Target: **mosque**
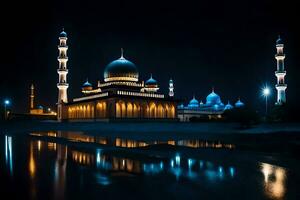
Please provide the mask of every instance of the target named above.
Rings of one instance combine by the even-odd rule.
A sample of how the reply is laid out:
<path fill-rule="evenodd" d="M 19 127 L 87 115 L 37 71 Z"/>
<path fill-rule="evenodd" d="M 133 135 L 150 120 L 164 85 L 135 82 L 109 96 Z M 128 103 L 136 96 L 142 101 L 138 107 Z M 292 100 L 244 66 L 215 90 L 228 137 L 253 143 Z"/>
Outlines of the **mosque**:
<path fill-rule="evenodd" d="M 212 92 L 206 97 L 206 101 L 204 104 L 201 100 L 199 104 L 199 102 L 195 97 L 195 95 L 190 101 L 187 106 L 184 106 L 184 104 L 179 105 L 178 108 L 178 116 L 179 120 L 185 122 L 190 121 L 190 119 L 194 117 L 199 118 L 215 119 L 219 119 L 222 118 L 222 114 L 227 110 L 233 109 L 234 107 L 239 108 L 240 108 L 244 107 L 244 103 L 239 99 L 238 100 L 234 105 L 235 106 L 231 105 L 229 101 L 226 105 L 223 104 L 219 95 L 215 93 L 214 89 L 212 89 Z"/>
<path fill-rule="evenodd" d="M 174 88 L 172 79 L 169 82 L 169 93 L 166 95 L 159 91 L 159 85 L 152 75 L 147 81 L 140 81 L 138 69 L 135 64 L 124 57 L 123 49 L 121 52 L 121 57 L 111 62 L 105 67 L 103 75 L 103 81 L 98 81 L 94 87 L 87 79 L 83 84 L 81 90 L 82 96 L 68 101 L 67 90 L 69 86 L 67 82 L 67 76 L 68 72 L 67 65 L 68 58 L 67 53 L 68 48 L 67 43 L 67 33 L 63 30 L 59 36 L 59 43 L 58 47 L 59 53 L 58 59 L 59 67 L 57 71 L 59 76 L 59 81 L 57 85 L 58 89 L 58 101 L 57 106 L 58 108 L 57 117 L 59 121 L 102 121 L 125 120 L 151 120 L 170 121 L 177 120 L 177 102 L 174 98 Z"/>

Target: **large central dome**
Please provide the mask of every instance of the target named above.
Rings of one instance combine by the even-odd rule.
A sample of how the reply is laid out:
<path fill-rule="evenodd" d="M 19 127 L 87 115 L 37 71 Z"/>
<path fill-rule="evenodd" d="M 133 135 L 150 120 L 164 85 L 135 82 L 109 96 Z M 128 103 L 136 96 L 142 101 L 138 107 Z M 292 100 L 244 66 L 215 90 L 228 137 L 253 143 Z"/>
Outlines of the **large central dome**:
<path fill-rule="evenodd" d="M 219 95 L 217 95 L 214 91 L 214 89 L 206 98 L 206 104 L 209 105 L 221 104 L 222 103 Z"/>
<path fill-rule="evenodd" d="M 138 80 L 138 76 L 139 76 L 137 68 L 134 63 L 124 58 L 123 55 L 118 59 L 113 61 L 107 65 L 104 71 L 104 80 L 105 82 L 112 81 L 130 81 L 137 82 Z"/>

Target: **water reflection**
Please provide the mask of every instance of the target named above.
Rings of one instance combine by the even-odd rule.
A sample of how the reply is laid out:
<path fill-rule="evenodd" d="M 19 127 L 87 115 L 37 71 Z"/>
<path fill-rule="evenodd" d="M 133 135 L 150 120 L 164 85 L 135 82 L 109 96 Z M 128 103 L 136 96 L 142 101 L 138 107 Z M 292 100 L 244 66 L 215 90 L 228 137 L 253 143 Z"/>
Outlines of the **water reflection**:
<path fill-rule="evenodd" d="M 5 155 L 6 165 L 9 170 L 10 177 L 11 176 L 13 175 L 13 152 L 12 141 L 12 137 L 10 136 L 5 135 Z"/>
<path fill-rule="evenodd" d="M 106 154 L 103 150 L 97 148 L 95 155 L 87 152 L 83 152 L 76 150 L 71 150 L 71 156 L 73 161 L 81 165 L 93 166 L 96 162 L 97 169 L 131 173 L 140 174 L 138 173 L 153 174 L 157 174 L 166 170 L 175 176 L 177 180 L 181 178 L 195 179 L 200 176 L 199 173 L 200 173 L 210 180 L 222 179 L 224 175 L 223 167 L 217 167 L 213 169 L 210 162 L 206 162 L 206 167 L 203 166 L 203 161 L 200 161 L 200 168 L 195 166 L 195 163 L 199 161 L 190 158 L 183 161 L 179 154 L 176 155 L 168 161 L 158 161 L 154 163 L 142 163 L 138 160 L 115 156 Z M 78 132 L 61 132 L 57 133 L 53 132 L 38 132 L 30 134 L 34 136 L 53 137 L 62 138 L 72 142 L 97 143 L 98 144 L 126 148 L 130 148 L 145 147 L 150 145 L 165 144 L 177 146 L 183 146 L 193 148 L 226 148 L 231 149 L 235 147 L 233 144 L 224 144 L 219 141 L 184 140 L 148 141 L 142 141 L 124 138 L 118 138 L 86 135 L 86 134 Z M 48 149 L 52 150 L 56 150 L 56 144 L 48 142 Z M 235 176 L 234 168 L 228 169 L 230 178 Z M 98 180 L 102 180 L 98 175 L 96 179 Z"/>
<path fill-rule="evenodd" d="M 286 178 L 286 171 L 284 168 L 273 165 L 272 165 L 265 163 L 261 163 L 261 172 L 263 173 L 264 177 L 264 189 L 266 196 L 267 196 L 273 199 L 283 199 L 284 196 L 286 191 L 286 184 L 285 186 Z"/>
<path fill-rule="evenodd" d="M 29 162 L 28 166 L 29 172 L 30 177 L 33 179 L 36 171 L 36 167 L 34 153 L 33 147 L 34 143 L 32 140 L 30 143 L 30 149 Z"/>
<path fill-rule="evenodd" d="M 64 145 L 58 144 L 57 147 L 55 164 L 54 171 L 54 199 L 64 199 L 65 184 L 66 178 L 66 173 L 67 159 L 68 149 L 66 145 Z M 61 132 L 58 132 L 58 134 L 61 134 Z"/>
<path fill-rule="evenodd" d="M 5 151 L 0 154 L 6 153 L 2 160 L 11 176 L 14 170 L 15 175 L 13 179 L 19 178 L 17 174 L 25 174 L 27 182 L 30 198 L 35 199 L 43 197 L 43 192 L 48 191 L 51 199 L 63 199 L 72 195 L 79 191 L 91 191 L 95 194 L 99 191 L 114 190 L 113 193 L 117 190 L 126 191 L 126 187 L 130 189 L 137 186 L 142 190 L 147 189 L 147 185 L 156 184 L 151 180 L 159 180 L 162 184 L 166 183 L 165 191 L 169 191 L 174 185 L 192 187 L 196 186 L 202 187 L 206 190 L 222 190 L 219 188 L 227 188 L 223 191 L 233 188 L 239 188 L 240 181 L 248 180 L 249 175 L 257 177 L 248 183 L 257 193 L 257 187 L 261 187 L 260 183 L 263 183 L 263 189 L 259 188 L 260 194 L 257 194 L 258 199 L 263 199 L 264 194 L 269 199 L 282 199 L 286 198 L 287 188 L 287 169 L 265 163 L 259 165 L 259 172 L 255 161 L 256 168 L 241 167 L 238 162 L 231 160 L 225 162 L 215 159 L 208 159 L 208 157 L 192 156 L 192 153 L 188 155 L 183 151 L 169 155 L 152 153 L 148 155 L 147 153 L 140 155 L 132 154 L 132 151 L 125 151 L 114 148 L 106 148 L 100 145 L 89 145 L 84 142 L 98 143 L 104 145 L 112 145 L 129 148 L 146 146 L 155 142 L 145 142 L 128 139 L 95 137 L 82 134 L 75 135 L 71 133 L 57 132 L 51 132 L 47 133 L 37 133 L 41 136 L 45 136 L 70 139 L 77 142 L 81 141 L 86 144 L 74 143 L 54 142 L 47 137 L 27 138 L 26 142 L 22 141 L 21 144 L 22 148 L 17 144 L 18 140 L 14 137 L 5 135 Z M 193 142 L 186 140 L 187 142 L 170 140 L 171 141 L 155 141 L 156 144 L 167 143 L 171 145 L 182 145 L 191 146 L 191 143 L 200 148 L 201 144 L 205 146 L 212 146 L 213 143 L 197 141 Z M 218 142 L 214 143 L 215 148 L 221 148 Z M 43 190 L 41 190 L 41 185 L 45 185 Z M 18 159 L 24 157 L 25 154 L 27 159 Z M 97 188 L 91 189 L 95 184 Z M 72 184 L 78 184 L 75 188 Z M 191 148 L 187 152 L 193 151 Z M 121 185 L 118 181 L 123 181 Z M 223 148 L 227 145 L 222 144 Z M 76 188 L 78 191 L 72 189 Z"/>
<path fill-rule="evenodd" d="M 142 161 L 136 158 L 126 157 L 109 153 L 102 149 L 97 148 L 94 152 L 84 151 L 74 147 L 68 149 L 66 145 L 55 144 L 57 143 L 47 142 L 48 151 L 55 151 L 57 152 L 55 164 L 55 185 L 64 188 L 63 182 L 64 183 L 67 160 L 67 154 L 69 154 L 73 162 L 85 166 L 94 167 L 100 171 L 113 172 L 124 172 L 132 174 L 145 174 L 152 175 L 167 172 L 174 175 L 176 179 L 185 178 L 192 180 L 203 176 L 210 180 L 214 180 L 218 179 L 220 180 L 226 176 L 231 177 L 235 177 L 235 168 L 231 166 L 229 167 L 215 165 L 211 162 L 192 158 L 182 158 L 179 153 L 175 154 L 174 157 L 157 159 L 153 162 L 146 161 Z M 102 144 L 108 144 L 111 142 L 107 139 L 105 140 L 102 138 L 87 136 L 81 134 L 77 134 L 76 137 L 72 134 L 64 134 L 60 133 L 56 134 L 50 133 L 55 137 L 66 137 L 72 140 L 88 142 L 102 141 Z M 139 147 L 148 145 L 147 143 L 117 138 L 114 140 L 116 146 L 127 147 L 129 148 L 134 147 Z M 34 170 L 34 160 L 32 152 L 30 155 L 30 173 L 33 174 Z M 96 179 L 100 182 L 104 182 L 108 183 L 111 181 L 104 181 L 103 174 L 97 174 Z M 36 145 L 37 150 L 42 144 L 39 139 L 37 142 L 32 142 L 31 145 Z M 181 140 L 181 145 L 184 145 Z M 174 144 L 174 141 L 169 143 Z M 32 146 L 31 149 L 35 149 Z"/>
<path fill-rule="evenodd" d="M 182 146 L 192 148 L 219 148 L 232 149 L 236 146 L 232 144 L 221 143 L 220 141 L 204 141 L 195 139 L 193 140 L 162 140 L 146 141 L 142 141 L 125 138 L 113 137 L 92 136 L 79 132 L 60 132 L 60 134 L 53 132 L 36 132 L 30 134 L 33 136 L 56 137 L 63 138 L 73 142 L 80 142 L 95 143 L 103 145 L 119 147 L 126 148 L 132 148 L 145 147 L 151 145 L 166 144 L 174 146 Z M 53 146 L 54 150 L 57 147 Z"/>

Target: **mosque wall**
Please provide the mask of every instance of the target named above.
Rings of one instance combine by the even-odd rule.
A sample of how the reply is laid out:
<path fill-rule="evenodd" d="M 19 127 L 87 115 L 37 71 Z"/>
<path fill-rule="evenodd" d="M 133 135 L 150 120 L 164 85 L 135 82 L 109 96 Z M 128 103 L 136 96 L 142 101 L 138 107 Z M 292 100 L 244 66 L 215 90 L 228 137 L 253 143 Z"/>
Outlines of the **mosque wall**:
<path fill-rule="evenodd" d="M 177 107 L 176 103 L 172 102 L 165 101 L 149 100 L 114 98 L 115 99 L 98 100 L 67 105 L 64 106 L 64 111 L 65 109 L 67 114 L 61 119 L 70 119 L 68 120 L 77 119 L 103 119 L 114 118 L 121 119 L 125 118 L 140 119 L 173 119 L 177 118 Z"/>

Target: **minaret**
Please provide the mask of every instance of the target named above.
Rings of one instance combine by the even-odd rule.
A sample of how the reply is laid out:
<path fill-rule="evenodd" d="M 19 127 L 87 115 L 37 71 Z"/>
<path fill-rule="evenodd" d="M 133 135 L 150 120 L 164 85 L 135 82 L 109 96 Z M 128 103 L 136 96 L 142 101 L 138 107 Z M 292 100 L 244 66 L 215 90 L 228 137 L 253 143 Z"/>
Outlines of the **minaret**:
<path fill-rule="evenodd" d="M 174 95 L 174 88 L 173 81 L 171 78 L 169 81 L 169 97 L 173 97 Z"/>
<path fill-rule="evenodd" d="M 58 59 L 57 57 L 59 63 L 59 67 L 57 71 L 59 75 L 59 81 L 57 85 L 58 89 L 59 89 L 58 96 L 58 103 L 64 102 L 65 103 L 69 102 L 68 101 L 67 96 L 67 90 L 69 86 L 69 85 L 67 82 L 67 73 L 68 75 L 67 63 L 68 59 L 67 54 L 68 47 L 66 43 L 67 41 L 67 34 L 64 30 L 60 33 L 59 38 L 59 43 L 58 47 L 59 53 Z"/>
<path fill-rule="evenodd" d="M 34 96 L 35 98 L 34 93 L 34 86 L 35 85 L 31 84 L 30 91 L 30 110 L 33 109 L 34 109 Z"/>
<path fill-rule="evenodd" d="M 277 78 L 277 83 L 275 86 L 275 87 L 277 91 L 277 102 L 274 104 L 278 105 L 281 105 L 286 102 L 286 96 L 285 91 L 287 87 L 287 84 L 285 84 L 285 78 L 286 72 L 284 68 L 284 63 L 285 55 L 283 52 L 284 45 L 282 40 L 279 35 L 279 37 L 276 42 L 277 55 L 276 53 L 275 58 L 277 61 L 277 71 L 275 71 L 275 74 Z"/>

